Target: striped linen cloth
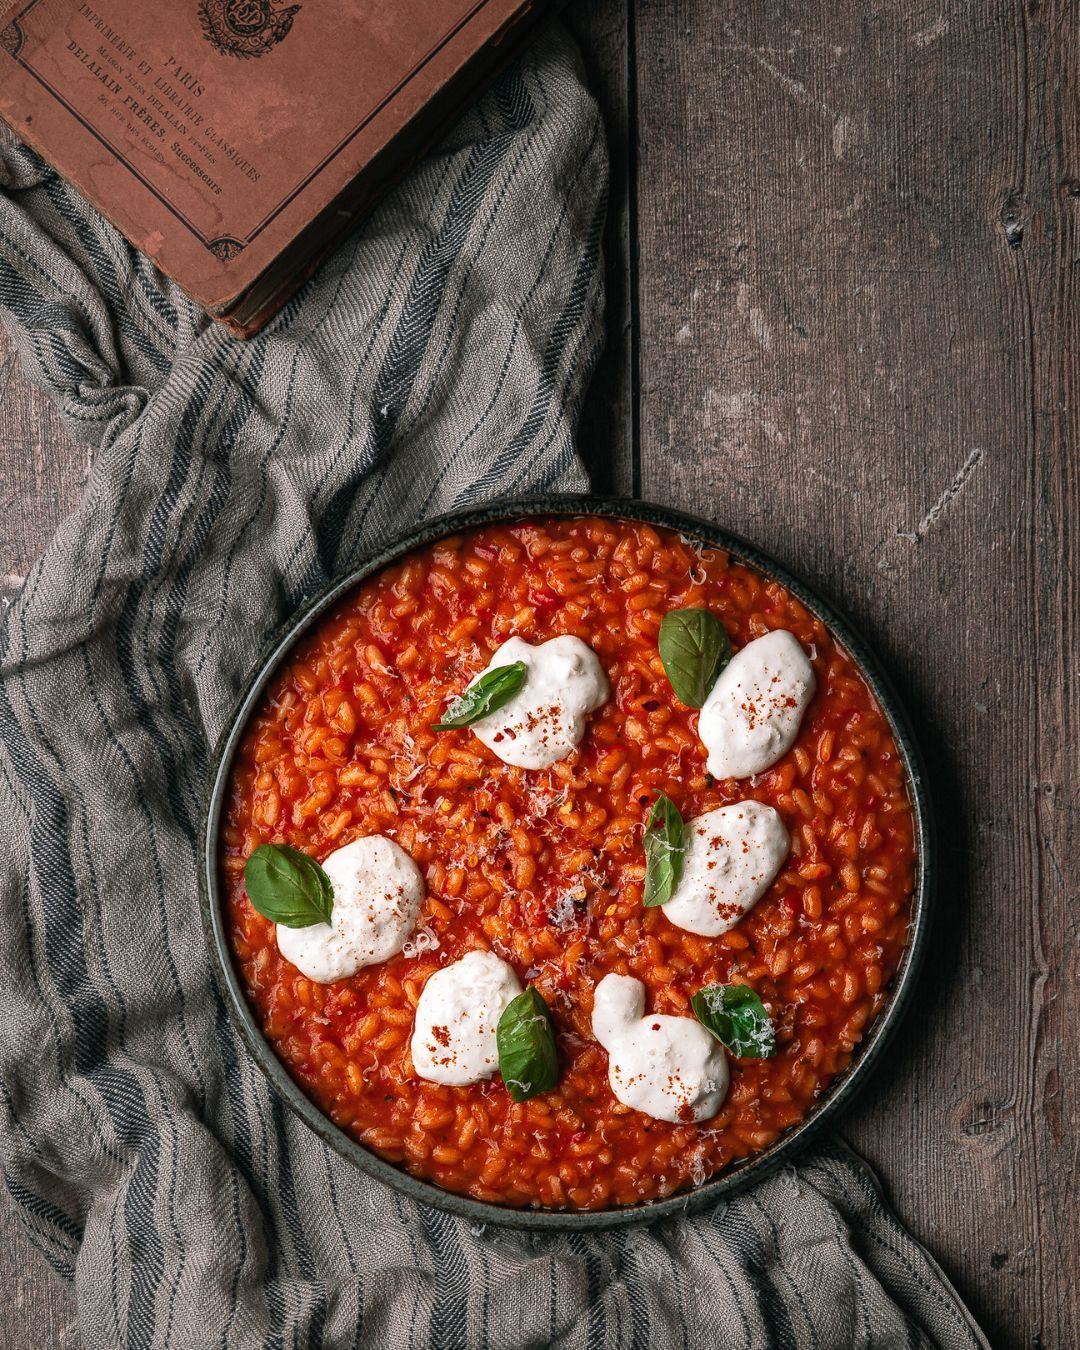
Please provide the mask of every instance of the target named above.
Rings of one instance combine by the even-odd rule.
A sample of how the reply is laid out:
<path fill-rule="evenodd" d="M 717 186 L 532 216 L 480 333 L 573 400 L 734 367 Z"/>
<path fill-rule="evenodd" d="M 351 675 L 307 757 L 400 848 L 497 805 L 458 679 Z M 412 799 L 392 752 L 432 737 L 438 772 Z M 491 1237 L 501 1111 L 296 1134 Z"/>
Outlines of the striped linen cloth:
<path fill-rule="evenodd" d="M 34 156 L 8 138 L 0 148 L 0 307 L 28 368 L 97 457 L 84 495 L 11 605 L 0 635 L 0 958 L 2 969 L 0 1159 L 8 1195 L 55 1273 L 74 1282 L 86 1350 L 110 1347 L 635 1347 L 972 1347 L 986 1343 L 938 1269 L 888 1212 L 864 1166 L 837 1145 L 716 1211 L 608 1236 L 530 1236 L 476 1227 L 405 1200 L 344 1164 L 273 1098 L 234 1032 L 209 965 L 196 896 L 197 842 L 209 753 L 262 644 L 304 598 L 407 523 L 500 492 L 586 487 L 572 437 L 583 390 L 601 343 L 602 282 L 598 263 L 607 167 L 601 125 L 567 38 L 555 31 L 509 72 L 265 332 L 244 345 L 212 325 Z"/>

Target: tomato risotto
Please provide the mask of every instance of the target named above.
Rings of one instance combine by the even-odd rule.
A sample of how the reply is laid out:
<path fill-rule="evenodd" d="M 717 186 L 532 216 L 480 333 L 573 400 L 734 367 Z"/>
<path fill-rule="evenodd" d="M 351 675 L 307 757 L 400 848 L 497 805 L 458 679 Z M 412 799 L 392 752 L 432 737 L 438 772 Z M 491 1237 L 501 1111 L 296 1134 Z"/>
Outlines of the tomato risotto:
<path fill-rule="evenodd" d="M 591 1210 L 644 1202 L 697 1184 L 768 1145 L 807 1114 L 880 1013 L 907 939 L 915 872 L 914 820 L 902 763 L 886 718 L 850 657 L 790 592 L 716 550 L 644 523 L 587 516 L 482 526 L 423 548 L 360 584 L 294 648 L 267 688 L 238 749 L 223 810 L 222 849 L 227 925 L 240 978 L 264 1034 L 303 1091 L 344 1131 L 385 1159 L 445 1189 L 501 1205 Z M 344 897 L 345 871 L 328 859 L 351 859 L 356 887 L 376 864 L 396 879 L 394 922 L 357 960 L 310 966 L 302 943 L 329 927 L 282 929 L 253 907 L 244 868 L 261 845 L 287 846 L 327 866 L 322 882 Z M 782 630 L 789 648 L 774 655 L 807 668 L 793 695 L 774 702 L 770 766 L 755 773 L 723 739 L 732 717 L 745 716 L 747 683 L 728 676 L 750 643 Z M 665 615 L 706 611 L 728 656 L 703 710 L 688 706 L 698 669 L 678 677 L 659 639 Z M 548 1012 L 555 1045 L 543 1091 L 528 1085 L 529 1045 L 517 1045 L 521 1074 L 496 1073 L 495 1022 L 522 989 Z M 696 996 L 712 987 L 738 991 L 732 1009 L 752 1000 L 764 1033 L 720 1043 Z M 576 679 L 583 692 L 533 756 L 507 749 L 516 736 L 509 713 L 531 694 L 530 727 Z M 450 1016 L 469 1017 L 468 997 L 496 999 L 459 1064 L 438 1066 Z M 743 878 L 722 849 L 759 847 L 766 862 Z M 683 1054 L 695 1056 L 696 1096 L 670 1096 Z M 441 988 L 457 970 L 471 970 L 488 995 Z M 721 874 L 742 891 L 712 906 L 710 887 Z M 471 681 L 477 730 L 454 716 Z M 633 978 L 606 983 L 604 1025 L 593 1021 L 597 987 L 610 975 Z M 567 665 L 542 669 L 536 655 L 547 650 Z M 695 654 L 716 641 L 686 638 Z M 342 847 L 366 839 L 364 857 Z M 479 951 L 489 965 L 461 963 Z"/>

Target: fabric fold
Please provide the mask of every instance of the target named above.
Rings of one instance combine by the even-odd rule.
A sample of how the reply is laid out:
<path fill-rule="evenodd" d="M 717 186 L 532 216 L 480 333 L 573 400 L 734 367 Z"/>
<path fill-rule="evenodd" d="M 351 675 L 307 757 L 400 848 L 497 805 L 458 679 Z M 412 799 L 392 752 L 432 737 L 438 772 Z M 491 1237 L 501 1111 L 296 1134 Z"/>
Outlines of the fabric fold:
<path fill-rule="evenodd" d="M 346 1165 L 275 1100 L 234 1031 L 208 961 L 196 894 L 197 846 L 210 751 L 263 644 L 304 598 L 414 520 L 500 493 L 586 488 L 573 439 L 578 409 L 602 341 L 600 247 L 607 173 L 602 127 L 569 39 L 555 30 L 513 67 L 260 336 L 239 344 L 208 321 L 30 152 L 9 138 L 0 143 L 0 309 L 30 373 L 55 400 L 73 437 L 98 451 L 85 492 L 12 603 L 0 631 L 0 953 L 7 1001 L 0 1027 L 0 1155 L 7 1192 L 52 1269 L 75 1284 L 86 1347 L 411 1346 L 973 1346 L 986 1344 L 939 1271 L 886 1210 L 861 1164 L 834 1146 L 715 1212 L 608 1236 L 541 1238 L 473 1226 L 400 1197 Z"/>

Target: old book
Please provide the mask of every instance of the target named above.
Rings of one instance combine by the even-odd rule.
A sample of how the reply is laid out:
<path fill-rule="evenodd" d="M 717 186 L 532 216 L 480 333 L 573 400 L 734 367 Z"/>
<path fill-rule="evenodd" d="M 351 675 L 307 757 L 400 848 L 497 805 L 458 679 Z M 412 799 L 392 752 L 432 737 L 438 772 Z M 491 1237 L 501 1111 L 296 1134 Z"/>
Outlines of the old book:
<path fill-rule="evenodd" d="M 243 336 L 257 331 L 310 275 L 317 264 L 527 39 L 554 4 L 542 0 L 153 0 L 0 0 L 0 117 L 71 182 L 141 250 L 213 316 Z"/>

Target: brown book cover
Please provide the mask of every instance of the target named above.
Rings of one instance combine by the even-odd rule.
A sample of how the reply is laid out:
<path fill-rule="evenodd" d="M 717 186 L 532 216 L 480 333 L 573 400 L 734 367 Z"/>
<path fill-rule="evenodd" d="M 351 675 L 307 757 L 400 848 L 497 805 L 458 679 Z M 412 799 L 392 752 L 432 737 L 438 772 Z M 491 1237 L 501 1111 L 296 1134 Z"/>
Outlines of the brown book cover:
<path fill-rule="evenodd" d="M 136 0 L 0 0 L 0 117 L 71 182 L 142 251 L 210 313 L 240 334 L 251 334 L 271 317 L 335 244 L 525 41 L 553 5 L 540 0 Z"/>

